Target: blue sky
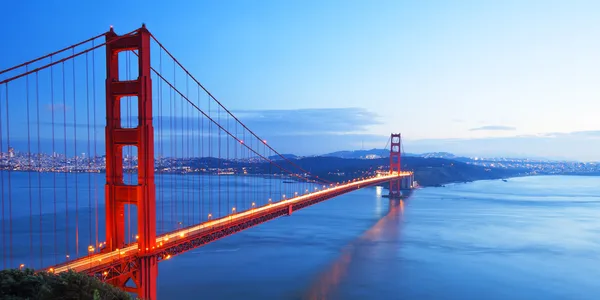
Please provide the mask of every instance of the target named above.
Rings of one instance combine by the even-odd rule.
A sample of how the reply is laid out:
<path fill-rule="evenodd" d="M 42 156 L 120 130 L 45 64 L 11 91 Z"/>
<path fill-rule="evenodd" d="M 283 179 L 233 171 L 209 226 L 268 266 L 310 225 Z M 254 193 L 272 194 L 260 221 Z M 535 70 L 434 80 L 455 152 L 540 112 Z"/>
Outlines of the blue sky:
<path fill-rule="evenodd" d="M 111 24 L 121 34 L 136 28 L 143 22 L 184 64 L 200 81 L 227 106 L 258 127 L 256 131 L 283 152 L 311 154 L 364 147 L 383 147 L 390 132 L 402 132 L 408 152 L 445 151 L 471 155 L 510 155 L 560 157 L 585 160 L 600 160 L 598 133 L 600 120 L 597 116 L 600 74 L 600 23 L 597 19 L 600 2 L 594 1 L 263 1 L 69 1 L 58 4 L 47 1 L 11 1 L 2 5 L 0 21 L 2 40 L 0 70 L 105 31 Z M 257 116 L 271 116 L 271 123 L 259 122 Z M 295 140 L 303 142 L 300 148 L 286 148 Z M 281 134 L 287 125 L 295 129 L 288 134 Z"/>

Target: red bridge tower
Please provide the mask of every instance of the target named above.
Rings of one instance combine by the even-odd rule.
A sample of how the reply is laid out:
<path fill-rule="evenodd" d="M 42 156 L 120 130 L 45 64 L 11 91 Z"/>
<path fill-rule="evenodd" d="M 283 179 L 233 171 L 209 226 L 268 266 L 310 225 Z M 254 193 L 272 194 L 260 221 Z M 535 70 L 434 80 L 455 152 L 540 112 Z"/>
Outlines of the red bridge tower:
<path fill-rule="evenodd" d="M 395 173 L 401 173 L 401 134 L 396 134 L 392 133 L 390 141 L 390 174 Z M 399 179 L 390 181 L 390 185 L 389 194 L 390 198 L 400 198 L 402 194 L 401 193 L 401 179 Z"/>
<path fill-rule="evenodd" d="M 105 192 L 106 214 L 106 251 L 114 251 L 125 246 L 125 227 L 124 204 L 137 205 L 138 254 L 131 272 L 115 278 L 112 283 L 130 292 L 135 292 L 141 299 L 156 299 L 156 282 L 158 270 L 156 258 L 149 255 L 154 251 L 156 240 L 156 214 L 154 168 L 154 153 L 152 117 L 152 95 L 150 53 L 150 41 L 151 35 L 144 25 L 136 33 L 122 37 L 106 45 L 107 76 L 106 83 L 106 182 Z M 123 178 L 123 146 L 136 146 L 138 155 L 138 180 L 136 185 L 125 185 Z M 129 80 L 120 80 L 119 67 L 119 54 L 123 51 L 137 51 L 139 73 L 137 79 Z M 123 128 L 121 124 L 121 106 L 120 102 L 123 97 L 137 97 L 138 111 L 138 125 L 134 128 Z M 118 38 L 112 28 L 106 35 L 107 42 Z"/>

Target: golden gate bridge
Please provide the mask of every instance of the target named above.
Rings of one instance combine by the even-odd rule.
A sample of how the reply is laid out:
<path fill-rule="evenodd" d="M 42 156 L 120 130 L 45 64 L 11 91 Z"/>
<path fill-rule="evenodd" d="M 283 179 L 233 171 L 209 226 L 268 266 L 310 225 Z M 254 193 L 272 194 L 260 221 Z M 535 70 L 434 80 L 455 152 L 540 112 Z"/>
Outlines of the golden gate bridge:
<path fill-rule="evenodd" d="M 146 299 L 156 299 L 157 264 L 192 249 L 312 205 L 358 189 L 390 182 L 390 197 L 400 197 L 403 190 L 413 188 L 413 173 L 401 170 L 401 134 L 391 134 L 389 171 L 373 170 L 349 180 L 334 182 L 313 175 L 302 166 L 300 161 L 287 158 L 249 128 L 209 92 L 143 25 L 128 34 L 117 35 L 112 28 L 107 32 L 19 65 L 0 71 L 0 194 L 2 209 L 2 268 L 32 267 L 39 271 L 58 273 L 70 270 L 86 273 Z M 227 174 L 245 175 L 244 185 L 229 180 Z M 26 151 L 16 154 L 13 144 Z M 98 172 L 105 173 L 105 180 L 99 180 Z"/>

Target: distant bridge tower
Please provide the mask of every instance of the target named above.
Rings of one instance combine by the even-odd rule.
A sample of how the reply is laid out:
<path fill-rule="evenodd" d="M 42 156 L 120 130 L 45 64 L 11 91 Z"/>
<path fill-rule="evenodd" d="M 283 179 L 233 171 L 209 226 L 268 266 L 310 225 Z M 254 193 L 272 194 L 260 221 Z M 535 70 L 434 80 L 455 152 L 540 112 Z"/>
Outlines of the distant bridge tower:
<path fill-rule="evenodd" d="M 152 124 L 152 93 L 150 55 L 150 42 L 151 36 L 144 25 L 138 32 L 127 36 L 117 36 L 112 29 L 106 35 L 106 41 L 115 41 L 106 45 L 107 78 L 106 83 L 106 188 L 105 198 L 106 204 L 106 251 L 114 251 L 125 246 L 125 229 L 124 204 L 137 206 L 138 241 L 139 252 L 134 262 L 125 262 L 123 268 L 131 268 L 134 272 L 128 272 L 113 279 L 113 284 L 127 291 L 134 292 L 142 299 L 156 300 L 156 282 L 158 270 L 156 258 L 153 254 L 156 244 L 156 214 L 154 168 L 154 130 Z M 123 146 L 133 146 L 137 148 L 138 158 L 138 177 L 137 184 L 125 184 L 123 178 Z M 132 80 L 122 79 L 124 74 L 119 74 L 119 52 L 136 50 L 138 57 L 138 78 Z M 121 102 L 123 97 L 137 97 L 138 126 L 134 128 L 123 128 L 121 124 Z"/>
<path fill-rule="evenodd" d="M 401 171 L 401 133 L 396 134 L 392 133 L 390 141 L 390 174 L 397 173 L 398 175 Z M 390 181 L 390 185 L 389 194 L 390 198 L 401 198 L 402 179 Z"/>

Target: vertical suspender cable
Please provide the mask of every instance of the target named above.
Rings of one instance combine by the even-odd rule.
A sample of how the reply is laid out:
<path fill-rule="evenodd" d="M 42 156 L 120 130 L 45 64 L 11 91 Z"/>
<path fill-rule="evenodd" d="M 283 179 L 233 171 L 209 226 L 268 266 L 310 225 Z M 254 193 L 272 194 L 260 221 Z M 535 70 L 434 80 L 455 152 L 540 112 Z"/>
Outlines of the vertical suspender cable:
<path fill-rule="evenodd" d="M 32 185 L 32 180 L 31 175 L 32 171 L 31 148 L 30 116 L 29 85 L 29 75 L 25 77 L 26 85 L 25 83 L 26 91 L 26 107 L 27 137 L 27 154 L 28 182 L 29 204 L 29 253 L 29 266 L 33 267 L 33 222 Z M 27 73 L 28 67 L 26 64 L 25 68 Z"/>
<path fill-rule="evenodd" d="M 221 172 L 221 168 L 222 164 L 221 159 L 221 129 L 217 127 L 218 131 L 218 151 L 219 155 L 218 160 L 218 168 L 217 172 L 218 176 L 218 199 L 219 215 L 221 215 L 221 177 L 219 173 Z M 220 107 L 218 107 L 217 116 L 218 120 L 218 124 L 221 124 L 220 119 Z M 227 210 L 226 216 L 229 212 Z"/>
<path fill-rule="evenodd" d="M 7 268 L 6 254 L 7 252 L 5 248 L 7 244 L 6 240 L 5 209 L 5 202 L 4 179 L 4 171 L 0 169 L 0 194 L 2 209 L 1 207 L 2 215 L 2 243 L 3 265 L 3 269 Z M 2 118 L 0 118 L 0 156 L 4 155 L 3 148 L 3 137 Z M 2 98 L 3 94 L 0 89 L 0 117 L 2 117 Z M 5 84 L 5 89 L 7 89 L 7 84 Z"/>
<path fill-rule="evenodd" d="M 159 165 L 163 168 L 162 164 L 164 163 L 164 156 L 163 123 L 164 114 L 163 114 L 163 103 L 162 99 L 163 95 L 163 89 L 162 91 L 163 82 L 158 80 L 158 75 L 157 77 L 158 101 L 158 106 L 159 110 L 158 117 L 159 117 L 158 122 L 159 132 L 158 137 L 159 141 L 160 161 Z M 165 220 L 164 215 L 164 204 L 165 200 L 164 195 L 164 175 L 159 172 L 160 180 L 160 197 L 161 213 L 160 232 L 163 233 L 165 232 L 164 227 Z M 162 74 L 162 48 L 159 47 L 159 69 Z"/>
<path fill-rule="evenodd" d="M 35 73 L 36 83 L 36 98 L 37 112 L 36 116 L 37 122 L 37 140 L 38 162 L 38 166 L 37 170 L 38 174 L 38 180 L 37 187 L 38 185 L 39 217 L 39 230 L 40 252 L 40 267 L 44 267 L 43 260 L 43 223 L 42 200 L 42 188 L 41 181 L 42 163 L 41 165 L 42 157 L 41 159 L 42 153 L 40 141 L 40 117 L 39 84 L 39 76 L 38 72 Z M 0 149 L 0 153 L 2 152 Z"/>
<path fill-rule="evenodd" d="M 199 112 L 199 116 L 201 123 L 201 139 L 198 139 L 201 143 L 200 147 L 201 151 L 200 155 L 202 164 L 201 165 L 202 169 L 204 169 L 204 163 L 205 159 L 204 154 L 204 143 L 205 145 L 204 136 L 204 118 Z M 201 195 L 200 216 L 200 220 L 201 222 L 204 216 L 204 200 L 205 189 L 204 182 L 205 180 L 204 176 L 207 173 L 202 171 L 200 174 L 201 178 L 201 191 L 200 195 Z M 199 86 L 198 88 L 199 98 L 199 102 L 201 101 L 200 90 Z"/>
<path fill-rule="evenodd" d="M 238 207 L 238 203 L 237 200 L 239 196 L 238 193 L 238 188 L 239 184 L 235 184 L 234 201 L 234 206 Z M 237 150 L 239 146 L 237 143 L 235 144 L 234 145 L 234 161 L 236 161 L 236 166 L 238 162 L 239 164 L 239 158 L 237 154 Z M 235 122 L 235 136 L 238 136 L 238 124 L 239 123 Z M 237 167 L 234 169 L 237 170 Z M 239 180 L 239 175 L 238 178 Z"/>
<path fill-rule="evenodd" d="M 174 103 L 172 95 L 172 90 L 173 89 L 169 88 L 169 109 L 170 113 L 169 114 L 170 130 L 171 136 L 170 141 L 171 149 L 170 154 L 171 158 L 169 159 L 170 171 L 171 172 L 170 177 L 171 194 L 170 201 L 170 206 L 171 218 L 170 223 L 174 225 L 175 219 L 175 214 L 176 202 L 174 194 L 175 190 L 174 182 L 175 184 L 174 164 L 174 160 L 176 156 L 175 152 L 175 148 L 174 121 L 173 109 Z"/>
<path fill-rule="evenodd" d="M 183 163 L 185 159 L 185 147 L 184 143 L 185 139 L 184 137 L 185 133 L 185 117 L 183 111 L 183 107 L 186 105 L 183 105 L 183 95 L 179 98 L 181 101 L 181 115 L 178 116 L 181 120 L 181 155 L 179 158 L 181 169 L 181 217 L 179 217 L 179 221 L 182 226 L 185 221 L 185 178 L 183 174 Z"/>
<path fill-rule="evenodd" d="M 192 219 L 195 207 L 194 202 L 194 197 L 195 192 L 193 187 L 195 187 L 195 177 L 193 171 L 193 159 L 194 155 L 190 151 L 190 137 L 193 133 L 192 126 L 194 124 L 189 124 L 192 118 L 190 115 L 190 107 L 192 106 L 187 105 L 186 115 L 187 133 L 186 131 L 187 155 L 187 159 L 189 167 L 191 172 L 192 180 L 188 180 L 187 184 L 188 196 L 188 211 L 187 209 L 188 217 L 188 225 L 193 225 L 193 219 Z M 189 99 L 189 77 L 186 77 L 186 95 Z"/>
<path fill-rule="evenodd" d="M 227 198 L 227 204 L 228 210 L 231 209 L 230 200 L 230 178 L 228 175 L 226 180 Z M 230 164 L 229 155 L 229 146 L 231 138 L 226 140 L 227 141 L 226 152 L 227 150 L 226 156 L 226 160 L 228 166 Z M 226 121 L 227 125 L 226 126 L 228 132 L 229 130 L 229 117 L 226 117 Z"/>
<path fill-rule="evenodd" d="M 181 122 L 181 154 L 180 158 L 181 174 L 181 216 L 179 219 L 180 224 L 183 226 L 185 219 L 185 178 L 183 172 L 183 163 L 185 160 L 185 147 L 184 145 L 185 125 L 184 107 L 183 96 L 180 97 L 181 103 L 181 116 L 180 114 Z"/>
<path fill-rule="evenodd" d="M 161 80 L 158 86 L 159 90 L 159 98 L 158 96 L 160 112 L 159 117 L 159 135 L 161 156 L 162 160 L 160 165 L 163 167 L 165 157 L 164 142 L 163 133 L 164 129 L 163 118 L 164 120 L 163 107 L 163 83 Z M 161 232 L 165 233 L 164 223 L 165 225 L 165 195 L 164 197 L 165 183 L 164 185 L 165 174 L 159 174 L 160 176 L 161 190 L 160 188 L 161 210 Z M 160 49 L 159 56 L 159 67 L 162 73 L 162 49 Z"/>
<path fill-rule="evenodd" d="M 203 223 L 203 209 L 202 205 L 203 193 L 203 188 L 202 184 L 203 178 L 202 168 L 203 164 L 202 150 L 203 139 L 202 124 L 203 120 L 199 112 L 196 110 L 197 125 L 197 129 L 196 144 L 197 152 L 195 152 L 197 156 L 197 160 L 196 166 L 197 170 L 195 175 L 199 177 L 198 178 L 197 186 L 194 188 L 198 189 L 198 196 L 197 203 L 198 207 L 196 212 L 194 212 L 197 216 L 198 220 L 193 223 L 198 224 Z M 197 87 L 197 96 L 198 106 L 202 105 L 201 100 L 201 95 L 199 87 Z"/>
<path fill-rule="evenodd" d="M 185 115 L 182 115 L 185 121 L 186 125 L 186 130 L 185 134 L 186 138 L 186 154 L 185 156 L 186 166 L 190 164 L 191 160 L 191 156 L 189 150 L 189 138 L 191 133 L 190 128 L 189 120 L 190 120 L 189 114 L 189 110 L 190 106 L 186 104 L 186 110 Z M 190 212 L 190 207 L 191 203 L 190 198 L 190 180 L 188 179 L 185 181 L 186 185 L 187 217 L 187 225 L 191 225 L 190 218 L 192 210 Z M 189 98 L 189 88 L 188 77 L 186 77 L 186 97 Z M 187 175 L 186 178 L 190 178 Z M 193 176 L 192 179 L 193 181 Z"/>
<path fill-rule="evenodd" d="M 92 51 L 92 90 L 93 112 L 93 120 L 94 124 L 93 128 L 94 150 L 93 162 L 95 166 L 98 164 L 97 159 L 97 124 L 96 115 L 97 117 L 96 108 L 96 91 L 95 68 L 95 51 Z M 95 244 L 99 246 L 99 241 L 98 206 L 98 198 L 97 193 L 98 189 L 97 184 L 97 176 L 93 176 L 95 177 L 94 184 L 94 197 L 95 203 L 94 207 L 95 213 Z M 94 41 L 92 41 L 92 47 L 94 47 Z"/>
<path fill-rule="evenodd" d="M 85 56 L 86 66 L 86 74 L 85 78 L 86 82 L 86 101 L 87 123 L 87 160 L 88 158 L 86 170 L 88 177 L 88 187 L 87 185 L 88 193 L 88 241 L 89 241 L 88 245 L 92 245 L 92 199 L 91 178 L 92 174 L 91 171 L 91 167 L 92 167 L 90 158 L 91 154 L 91 145 L 90 141 L 91 137 L 90 124 L 90 108 L 89 85 L 89 58 L 87 52 Z M 97 244 L 94 246 L 97 247 Z"/>
<path fill-rule="evenodd" d="M 12 194 L 11 171 L 12 171 L 9 167 L 8 172 L 8 199 L 9 221 L 9 265 L 12 265 L 13 261 L 12 260 L 12 249 L 13 245 L 12 232 Z M 9 99 L 8 82 L 5 86 L 6 90 L 6 95 L 5 99 L 6 103 L 6 120 L 7 146 L 10 147 L 10 122 L 9 103 Z"/>
<path fill-rule="evenodd" d="M 247 169 L 249 168 L 249 161 L 250 163 L 249 156 L 249 152 L 246 151 L 246 148 L 243 148 L 243 162 Z M 247 207 L 249 194 L 249 191 L 244 191 L 244 201 L 243 205 Z M 244 129 L 243 133 L 243 137 L 242 142 L 246 143 L 246 130 Z M 247 179 L 247 177 L 245 175 L 244 181 L 248 180 Z M 248 156 L 245 154 L 248 153 Z"/>
<path fill-rule="evenodd" d="M 51 118 L 52 140 L 52 148 L 53 188 L 53 219 L 54 257 L 54 264 L 58 263 L 57 262 L 58 249 L 57 232 L 57 180 L 56 175 L 57 173 L 55 169 L 57 165 L 56 159 L 55 126 L 55 117 L 54 110 L 55 112 L 54 91 L 54 78 L 53 73 L 54 67 L 50 67 L 51 80 L 51 91 L 50 95 L 51 99 Z M 53 57 L 49 57 L 52 63 Z"/>
<path fill-rule="evenodd" d="M 64 142 L 63 140 L 64 160 L 64 164 L 65 193 L 65 243 L 66 247 L 65 248 L 67 259 L 69 258 L 69 237 L 68 206 L 68 192 L 69 194 L 68 185 L 68 165 L 67 147 L 66 112 L 66 90 L 65 69 L 65 65 L 62 61 L 62 85 L 63 107 L 62 105 L 63 113 L 63 134 Z"/>
<path fill-rule="evenodd" d="M 175 148 L 175 152 L 173 155 L 173 159 L 176 165 L 176 170 L 178 170 L 178 165 L 177 160 L 178 156 L 177 141 L 177 132 L 175 131 L 177 127 L 177 120 L 176 116 L 177 112 L 176 102 L 177 96 L 175 90 L 173 92 L 173 107 L 174 113 L 172 117 L 174 120 L 174 127 L 172 133 L 174 137 L 173 143 Z M 175 215 L 176 219 L 174 220 L 176 228 L 178 228 L 179 220 L 177 201 L 176 196 L 177 198 L 177 193 L 175 190 L 175 195 L 173 199 L 175 206 Z M 173 73 L 174 87 L 176 87 L 176 66 L 177 65 L 173 64 Z M 175 189 L 178 188 L 179 177 L 177 173 L 174 173 L 175 185 Z"/>
<path fill-rule="evenodd" d="M 75 63 L 75 58 L 73 58 L 73 115 L 74 129 L 73 140 L 74 148 L 75 178 L 75 239 L 76 237 L 75 246 L 76 256 L 79 257 L 79 226 L 78 219 L 79 215 L 78 208 L 78 162 L 77 139 L 77 111 L 76 106 L 77 98 L 76 100 Z M 75 51 L 73 47 L 73 54 L 75 54 Z"/>
<path fill-rule="evenodd" d="M 213 197 L 212 192 L 211 192 L 213 188 L 212 183 L 212 179 L 211 168 L 213 159 L 212 154 L 212 122 L 208 122 L 209 126 L 208 135 L 209 146 L 208 149 L 209 153 L 208 160 L 208 174 L 209 178 L 208 187 L 208 202 L 209 214 L 213 213 L 212 207 Z M 210 117 L 211 112 L 210 97 L 208 97 L 208 113 Z M 219 214 L 215 214 L 216 217 Z"/>

